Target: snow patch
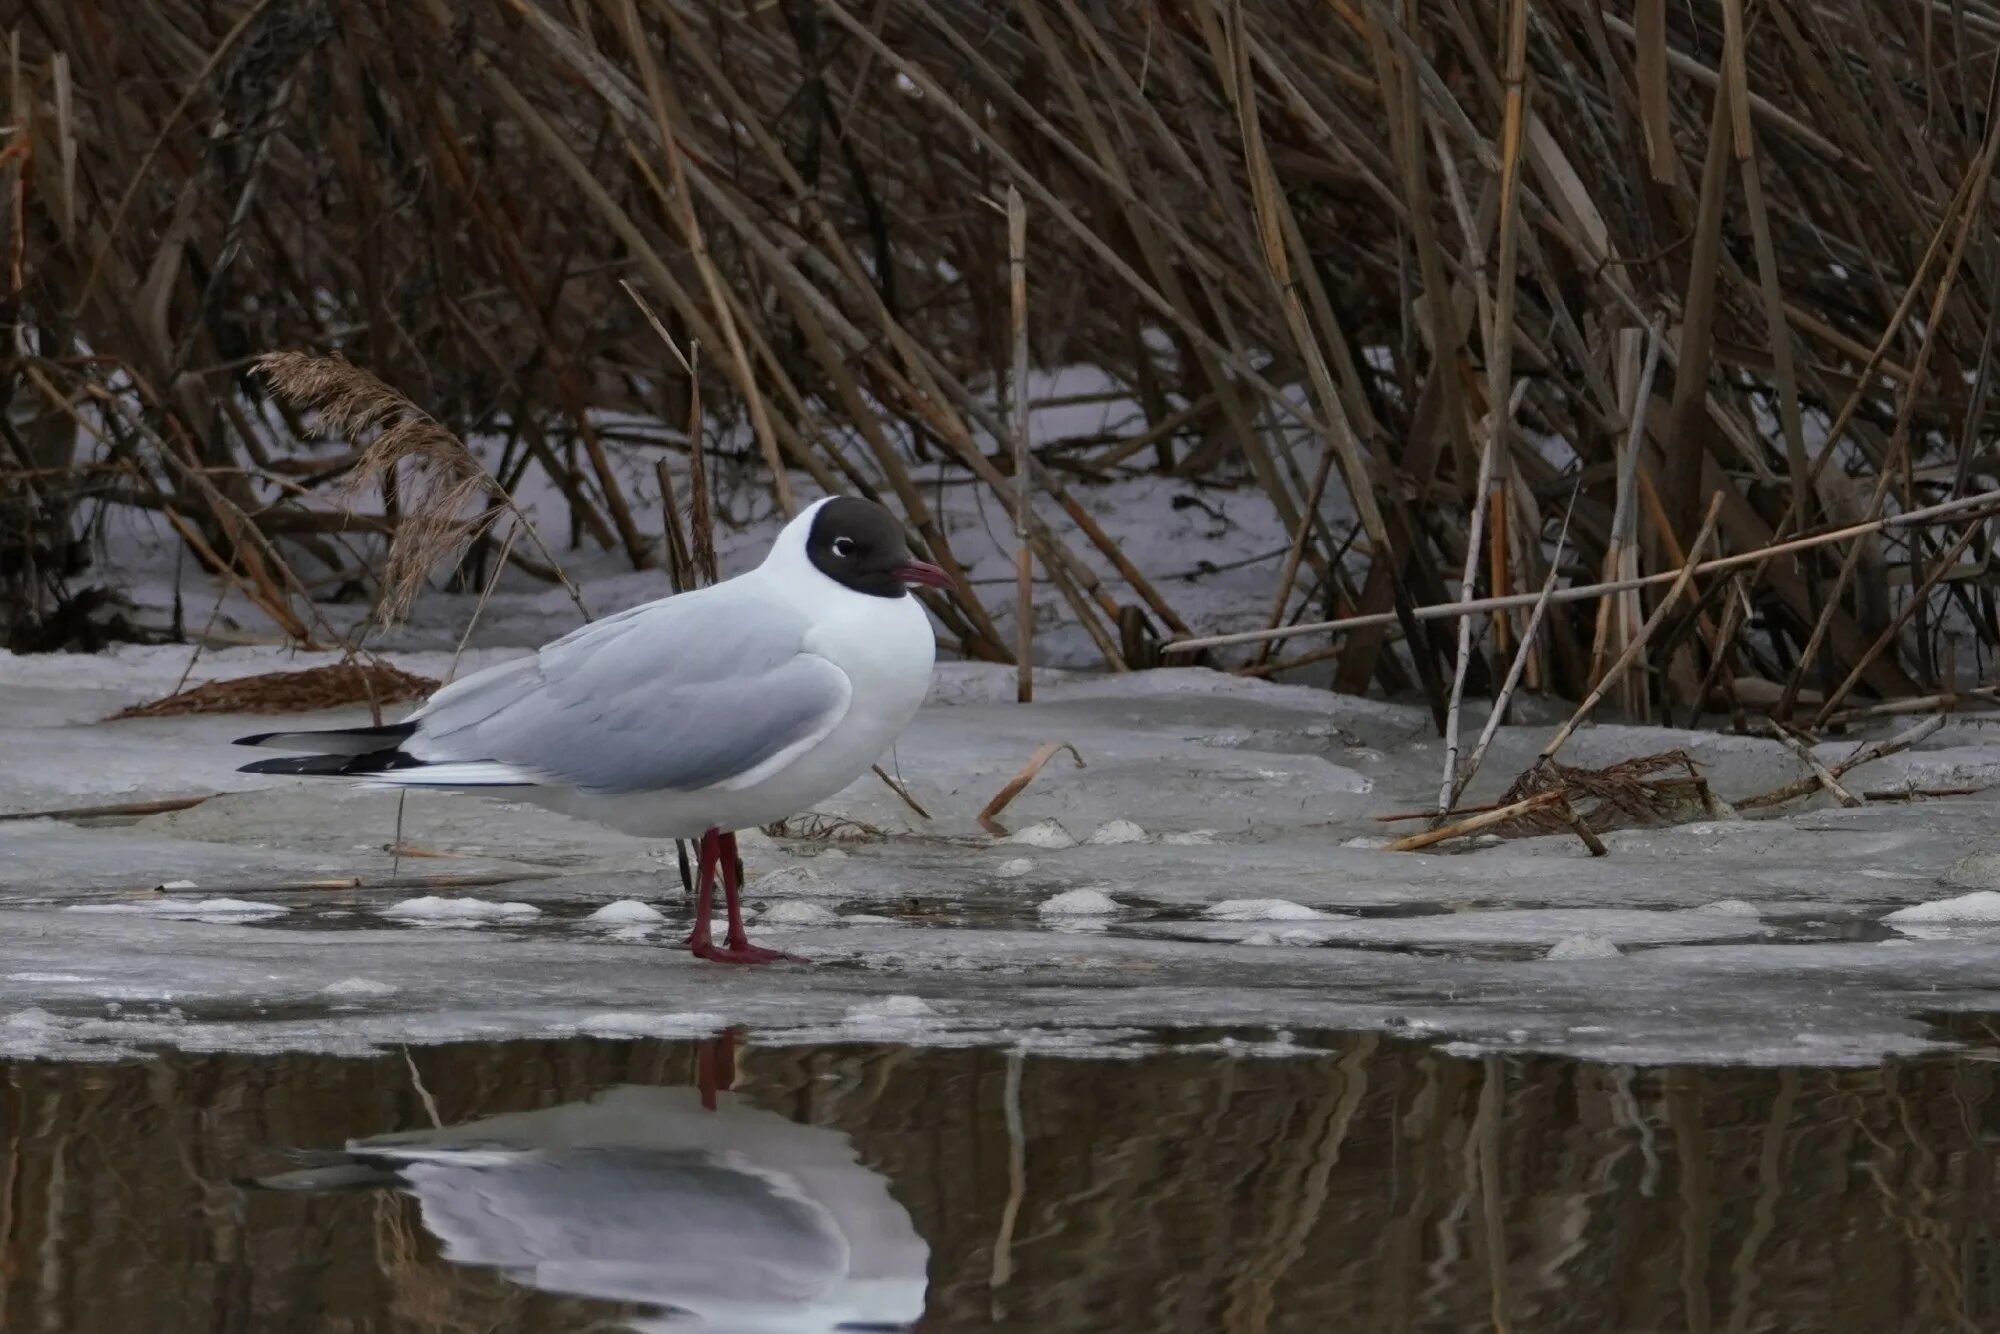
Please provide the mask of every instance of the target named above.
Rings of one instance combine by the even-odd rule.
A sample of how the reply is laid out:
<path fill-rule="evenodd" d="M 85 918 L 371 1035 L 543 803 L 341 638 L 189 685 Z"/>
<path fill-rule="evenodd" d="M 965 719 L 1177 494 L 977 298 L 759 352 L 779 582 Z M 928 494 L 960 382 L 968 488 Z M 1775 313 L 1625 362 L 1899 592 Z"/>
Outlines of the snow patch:
<path fill-rule="evenodd" d="M 1002 862 L 995 870 L 996 877 L 1002 879 L 1014 879 L 1022 877 L 1030 873 L 1036 865 L 1033 859 L 1025 857 L 1015 857 Z"/>
<path fill-rule="evenodd" d="M 1149 839 L 1146 831 L 1136 823 L 1125 819 L 1115 819 L 1102 826 L 1089 836 L 1086 841 L 1087 845 L 1108 846 L 1144 843 Z"/>
<path fill-rule="evenodd" d="M 1011 834 L 1002 841 L 1007 843 L 1047 849 L 1062 849 L 1076 846 L 1076 839 L 1054 819 L 1045 819 L 1025 827 Z"/>
<path fill-rule="evenodd" d="M 1043 917 L 1086 917 L 1111 915 L 1121 911 L 1121 905 L 1104 891 L 1092 888 L 1079 888 L 1055 895 L 1038 905 L 1037 912 Z"/>
<path fill-rule="evenodd" d="M 587 916 L 586 921 L 601 925 L 620 926 L 657 923 L 665 920 L 665 914 L 640 900 L 618 900 L 604 905 Z"/>
<path fill-rule="evenodd" d="M 1887 914 L 1884 920 L 1891 922 L 1982 922 L 2000 923 L 2000 891 L 1983 890 L 1951 898 L 1927 902 L 1903 908 Z"/>

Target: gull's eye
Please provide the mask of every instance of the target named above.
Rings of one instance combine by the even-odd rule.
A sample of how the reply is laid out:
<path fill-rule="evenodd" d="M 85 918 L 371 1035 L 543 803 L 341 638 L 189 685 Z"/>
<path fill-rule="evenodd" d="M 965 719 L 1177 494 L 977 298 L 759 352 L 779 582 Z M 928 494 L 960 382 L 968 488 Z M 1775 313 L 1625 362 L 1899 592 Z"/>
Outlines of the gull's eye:
<path fill-rule="evenodd" d="M 844 558 L 852 557 L 856 551 L 856 545 L 852 539 L 845 537 L 836 538 L 832 545 L 832 550 L 835 555 Z"/>

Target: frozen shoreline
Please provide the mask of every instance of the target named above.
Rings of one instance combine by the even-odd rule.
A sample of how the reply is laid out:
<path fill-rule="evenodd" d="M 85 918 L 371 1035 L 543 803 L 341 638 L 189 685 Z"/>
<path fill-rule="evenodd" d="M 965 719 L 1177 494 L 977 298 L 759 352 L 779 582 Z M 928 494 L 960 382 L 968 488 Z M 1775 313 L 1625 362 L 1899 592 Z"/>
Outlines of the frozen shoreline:
<path fill-rule="evenodd" d="M 844 1039 L 1134 1050 L 1141 1031 L 1382 1029 L 1437 1038 L 1468 1050 L 1540 1050 L 1613 1061 L 1849 1065 L 1934 1043 L 1925 1013 L 2000 1009 L 2000 922 L 1890 912 L 2000 886 L 1992 795 L 1842 809 L 1805 803 L 1780 817 L 1611 833 L 1612 856 L 1593 861 L 1573 839 L 1540 838 L 1445 855 L 1383 853 L 1375 815 L 1432 800 L 1440 752 L 1423 710 L 1185 669 L 1114 678 L 1043 672 L 1036 705 L 1013 705 L 1009 669 L 948 663 L 894 763 L 935 820 L 922 822 L 871 776 L 821 808 L 890 835 L 873 841 L 746 838 L 758 933 L 818 967 L 731 970 L 693 963 L 676 946 L 686 914 L 661 848 L 542 812 L 429 793 L 405 810 L 403 844 L 443 856 L 402 858 L 403 877 L 474 876 L 498 882 L 464 890 L 391 884 L 394 795 L 240 775 L 230 738 L 261 725 L 240 715 L 99 722 L 117 708 L 171 690 L 189 650 L 128 648 L 95 658 L 0 658 L 0 813 L 218 793 L 192 809 L 115 822 L 0 821 L 0 1055 L 104 1057 L 142 1047 L 357 1050 L 372 1044 L 574 1034 L 683 1035 L 741 1022 L 766 1042 Z M 1774 787 L 1802 767 L 1775 741 L 1603 725 L 1580 732 L 1565 758 L 1587 764 L 1685 746 L 1726 798 Z M 1918 748 L 1861 771 L 1867 788 L 1964 785 L 2000 780 L 2000 728 L 1953 720 Z M 994 841 L 971 817 L 1040 743 L 1071 741 L 1088 767 L 1055 760 L 1004 815 L 1011 837 Z M 1504 727 L 1473 799 L 1495 792 L 1535 754 L 1547 726 Z M 274 649 L 209 650 L 195 680 L 308 664 Z M 534 908 L 454 917 L 407 906 L 437 895 Z M 448 653 L 392 654 L 405 669 L 440 675 Z M 1069 900 L 1085 911 L 1040 908 L 1077 889 L 1109 896 Z M 631 908 L 592 920 L 607 903 L 646 903 L 663 921 Z"/>

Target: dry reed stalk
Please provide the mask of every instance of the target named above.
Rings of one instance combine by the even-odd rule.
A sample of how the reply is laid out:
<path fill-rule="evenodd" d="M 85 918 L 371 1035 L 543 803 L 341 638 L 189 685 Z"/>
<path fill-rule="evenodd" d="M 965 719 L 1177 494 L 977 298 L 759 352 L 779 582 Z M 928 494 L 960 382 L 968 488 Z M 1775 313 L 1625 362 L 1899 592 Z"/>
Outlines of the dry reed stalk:
<path fill-rule="evenodd" d="M 1563 522 L 1549 570 L 1500 690 L 1495 695 L 1491 711 L 1471 755 L 1461 771 L 1454 775 L 1444 813 L 1448 816 L 1477 773 L 1505 715 L 1533 648 L 1559 574 L 1575 503 L 1574 493 Z"/>
<path fill-rule="evenodd" d="M 1009 380 L 1013 411 L 1014 522 L 1016 581 L 1016 702 L 1029 704 L 1033 697 L 1032 649 L 1034 632 L 1030 501 L 1028 354 L 1028 312 L 1026 250 L 1026 209 L 1018 190 L 1010 183 L 1005 196 L 1011 324 L 1011 366 Z"/>
<path fill-rule="evenodd" d="M 1636 542 L 1638 464 L 1663 343 L 1663 321 L 1656 315 L 1646 330 L 1643 365 L 1630 383 L 1620 375 L 1621 401 L 1629 426 L 1616 459 L 1617 477 L 1612 518 L 1601 569 L 1603 581 L 1633 578 L 1638 575 L 1638 550 Z M 1599 601 L 1588 680 L 1594 686 L 1601 678 L 1613 638 L 1621 651 L 1640 617 L 1636 590 L 1613 596 L 1608 595 Z M 1628 712 L 1633 712 L 1634 700 L 1628 695 L 1625 701 Z M 1630 359 L 1621 358 L 1621 371 Z"/>
<path fill-rule="evenodd" d="M 1496 291 L 1486 334 L 1487 371 L 1487 424 L 1468 506 L 1469 520 L 1459 600 L 1470 601 L 1481 552 L 1481 533 L 1498 454 L 1505 448 L 1510 426 L 1527 382 L 1513 383 L 1514 317 L 1519 246 L 1519 192 L 1523 120 L 1526 107 L 1527 0 L 1510 0 L 1507 10 L 1499 196 Z M 1474 618 L 1459 619 L 1456 663 L 1449 697 L 1437 807 L 1439 821 L 1446 819 L 1459 788 L 1459 714 L 1472 651 Z"/>
<path fill-rule="evenodd" d="M 1306 517 L 1294 530 L 1278 580 L 1268 621 L 1271 629 L 1282 625 L 1296 582 L 1299 566 L 1307 548 L 1311 530 L 1310 517 L 1318 513 L 1331 472 L 1335 455 L 1331 449 L 1323 449 L 1307 498 L 1305 508 Z M 1267 639 L 1259 648 L 1251 665 L 1254 669 L 1267 665 L 1276 641 Z"/>
<path fill-rule="evenodd" d="M 1925 605 L 1928 594 L 1948 571 L 1973 538 L 1980 533 L 1987 519 L 1982 516 L 1969 522 L 1964 530 L 1932 566 L 1893 617 L 1849 672 L 1826 698 L 1814 720 L 1814 727 L 1824 727 L 1825 721 L 1861 680 L 1870 665 L 1894 643 L 1897 635 L 1913 614 Z"/>
<path fill-rule="evenodd" d="M 1722 506 L 1722 496 L 1718 492 L 1711 500 L 1701 528 L 1689 546 L 1687 559 L 1668 591 L 1626 648 L 1607 670 L 1605 677 L 1586 697 L 1538 755 L 1535 766 L 1546 766 L 1600 701 L 1607 689 L 1634 661 L 1692 581 L 1699 567 L 1701 554 L 1713 536 Z"/>
<path fill-rule="evenodd" d="M 1489 425 L 1480 455 L 1478 476 L 1474 484 L 1459 597 L 1461 604 L 1470 600 L 1481 555 L 1481 530 L 1487 507 L 1485 499 L 1491 483 L 1494 456 L 1506 435 L 1506 421 L 1518 404 L 1510 401 L 1504 413 L 1498 406 L 1498 398 L 1491 409 L 1495 421 Z M 1438 819 L 1447 817 L 1453 796 L 1459 756 L 1459 716 L 1465 682 L 1471 658 L 1474 617 L 1459 618 L 1456 663 L 1451 685 L 1444 736 L 1444 761 L 1437 802 Z M 1511 287 L 1503 275 L 1502 288 Z"/>
<path fill-rule="evenodd" d="M 1692 571 L 1698 575 L 1755 565 L 1774 558 L 1870 534 L 1990 507 L 2000 515 L 2000 493 L 1989 492 L 1779 543 L 1755 551 L 1699 562 Z M 1163 652 L 1181 652 L 1391 623 L 1396 617 L 1391 613 L 1340 618 L 1271 629 L 1177 640 L 1163 646 Z M 1411 615 L 1418 621 L 1445 619 L 1497 610 L 1530 606 L 1541 597 L 1538 593 L 1481 599 L 1416 608 Z M 1557 590 L 1549 599 L 1556 604 L 1593 599 L 1607 593 L 1646 588 L 1679 581 L 1683 571 L 1671 571 Z"/>

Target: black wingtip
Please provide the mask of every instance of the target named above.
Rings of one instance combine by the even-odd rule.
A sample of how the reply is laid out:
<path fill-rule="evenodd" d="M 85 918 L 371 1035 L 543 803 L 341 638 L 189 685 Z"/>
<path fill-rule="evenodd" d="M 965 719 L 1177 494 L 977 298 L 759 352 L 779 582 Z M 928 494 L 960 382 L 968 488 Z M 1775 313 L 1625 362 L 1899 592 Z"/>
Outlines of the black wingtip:
<path fill-rule="evenodd" d="M 276 758 L 257 761 L 239 767 L 238 772 L 253 774 L 300 775 L 334 775 L 342 773 L 353 757 L 342 756 L 308 756 Z"/>
<path fill-rule="evenodd" d="M 334 729 L 272 731 L 236 738 L 232 744 L 243 746 L 268 746 L 322 754 L 359 755 L 391 750 L 414 735 L 417 729 L 417 722 L 406 720 L 398 723 Z"/>
<path fill-rule="evenodd" d="M 419 767 L 423 762 L 401 751 L 390 749 L 359 755 L 331 754 L 285 757 L 256 761 L 238 768 L 238 772 L 246 773 L 297 776 L 362 776 L 398 769 Z"/>

